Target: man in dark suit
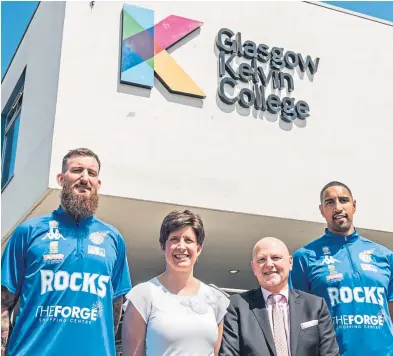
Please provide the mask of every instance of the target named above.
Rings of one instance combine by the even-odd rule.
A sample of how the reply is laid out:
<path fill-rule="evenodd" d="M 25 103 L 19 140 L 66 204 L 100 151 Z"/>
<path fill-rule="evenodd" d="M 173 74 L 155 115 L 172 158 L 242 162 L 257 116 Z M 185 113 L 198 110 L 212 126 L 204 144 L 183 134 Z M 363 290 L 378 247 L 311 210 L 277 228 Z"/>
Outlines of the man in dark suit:
<path fill-rule="evenodd" d="M 261 287 L 236 295 L 232 296 L 224 322 L 224 329 L 222 343 L 219 355 L 226 356 L 339 356 L 339 351 L 331 318 L 326 303 L 324 299 L 307 293 L 288 288 L 288 279 L 289 273 L 292 268 L 292 259 L 286 246 L 281 240 L 271 237 L 267 237 L 260 240 L 254 247 L 251 266 Z"/>

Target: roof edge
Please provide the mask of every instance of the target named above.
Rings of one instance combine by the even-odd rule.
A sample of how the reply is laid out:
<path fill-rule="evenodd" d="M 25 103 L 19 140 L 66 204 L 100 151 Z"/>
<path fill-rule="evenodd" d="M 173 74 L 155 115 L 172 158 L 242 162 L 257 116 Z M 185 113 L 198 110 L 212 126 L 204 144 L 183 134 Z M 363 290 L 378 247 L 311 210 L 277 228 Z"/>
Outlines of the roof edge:
<path fill-rule="evenodd" d="M 350 15 L 365 19 L 371 21 L 379 23 L 393 27 L 393 22 L 388 21 L 384 20 L 378 18 L 353 11 L 349 10 L 343 8 L 320 2 L 306 1 L 302 1 L 305 3 L 326 8 L 335 11 L 341 12 Z M 21 44 L 38 9 L 42 1 L 39 1 L 35 10 L 18 44 L 3 76 L 1 80 L 2 84 L 17 52 Z"/>

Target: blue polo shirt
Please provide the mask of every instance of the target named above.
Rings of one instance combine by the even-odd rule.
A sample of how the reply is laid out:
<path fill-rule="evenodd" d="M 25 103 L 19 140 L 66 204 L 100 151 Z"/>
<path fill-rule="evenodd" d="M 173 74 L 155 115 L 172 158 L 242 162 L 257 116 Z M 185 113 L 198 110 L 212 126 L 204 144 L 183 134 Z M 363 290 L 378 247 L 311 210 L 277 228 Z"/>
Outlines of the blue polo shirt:
<path fill-rule="evenodd" d="M 325 298 L 331 314 L 340 350 L 340 356 L 374 355 L 393 356 L 393 327 L 388 307 L 388 302 L 393 301 L 393 252 L 385 247 L 358 235 L 356 231 L 349 236 L 335 235 L 326 230 L 325 235 L 300 249 L 294 254 L 293 267 L 291 274 L 291 283 L 293 287 Z"/>
<path fill-rule="evenodd" d="M 20 309 L 8 345 L 8 355 L 13 356 L 53 356 L 86 355 L 102 356 L 115 355 L 114 327 L 112 302 L 114 298 L 124 295 L 131 289 L 131 284 L 124 240 L 118 231 L 113 227 L 92 216 L 86 218 L 78 222 L 69 214 L 60 207 L 48 215 L 28 220 L 18 226 L 10 238 L 2 257 L 2 268 L 1 285 L 20 297 Z"/>

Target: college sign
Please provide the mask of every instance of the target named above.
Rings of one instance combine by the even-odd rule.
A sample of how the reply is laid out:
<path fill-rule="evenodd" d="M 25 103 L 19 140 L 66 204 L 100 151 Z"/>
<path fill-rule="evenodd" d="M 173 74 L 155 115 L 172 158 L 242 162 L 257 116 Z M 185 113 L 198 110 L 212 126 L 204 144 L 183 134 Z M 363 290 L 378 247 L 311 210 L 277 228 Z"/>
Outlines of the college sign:
<path fill-rule="evenodd" d="M 286 86 L 290 94 L 294 89 L 294 80 L 290 73 L 281 71 L 285 68 L 292 69 L 299 68 L 302 73 L 308 71 L 312 76 L 318 71 L 319 57 L 314 62 L 308 54 L 304 59 L 302 54 L 289 51 L 284 52 L 283 48 L 276 47 L 270 48 L 264 44 L 257 44 L 247 40 L 242 44 L 241 33 L 235 33 L 229 29 L 223 28 L 218 31 L 216 42 L 219 52 L 219 77 L 221 78 L 218 89 L 218 96 L 224 103 L 231 105 L 236 103 L 245 108 L 253 106 L 257 110 L 268 111 L 273 114 L 280 113 L 283 120 L 289 122 L 297 118 L 304 119 L 309 116 L 310 106 L 303 100 L 296 101 L 294 97 L 285 97 L 281 100 L 278 95 L 272 94 L 266 97 L 265 92 L 268 84 L 272 84 L 273 89 L 283 90 Z M 251 84 L 252 89 L 243 87 L 236 96 L 228 91 L 234 91 L 239 81 Z M 244 57 L 249 63 L 242 63 L 235 69 L 235 57 Z M 230 76 L 225 76 L 226 72 Z"/>
<path fill-rule="evenodd" d="M 136 6 L 125 4 L 123 8 L 122 38 L 121 59 L 121 68 L 120 79 L 121 83 L 134 85 L 147 88 L 152 88 L 154 83 L 154 75 L 156 75 L 166 88 L 172 93 L 190 96 L 205 99 L 206 95 L 175 61 L 166 50 L 199 28 L 203 23 L 198 21 L 177 16 L 171 15 L 154 25 L 154 11 Z"/>

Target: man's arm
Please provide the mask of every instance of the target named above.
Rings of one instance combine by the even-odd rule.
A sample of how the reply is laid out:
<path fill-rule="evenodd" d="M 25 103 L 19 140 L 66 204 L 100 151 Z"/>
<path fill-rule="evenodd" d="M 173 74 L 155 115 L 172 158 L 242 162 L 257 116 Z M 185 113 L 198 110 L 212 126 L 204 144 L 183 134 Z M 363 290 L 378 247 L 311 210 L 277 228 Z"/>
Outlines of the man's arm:
<path fill-rule="evenodd" d="M 307 251 L 303 249 L 298 249 L 300 250 L 296 251 L 293 257 L 293 265 L 292 270 L 290 273 L 289 282 L 290 288 L 298 289 L 308 293 L 310 293 L 310 285 L 308 279 L 309 278 L 308 273 L 308 256 Z"/>
<path fill-rule="evenodd" d="M 1 356 L 5 355 L 5 352 L 8 340 L 9 335 L 10 323 L 10 315 L 16 304 L 18 300 L 18 296 L 12 293 L 6 288 L 3 286 L 1 286 Z"/>
<path fill-rule="evenodd" d="M 238 315 L 235 308 L 232 303 L 232 298 L 231 302 L 227 310 L 227 312 L 224 318 L 224 324 L 222 340 L 221 347 L 219 353 L 220 356 L 240 356 L 241 352 L 240 348 L 239 329 L 239 324 Z"/>
<path fill-rule="evenodd" d="M 320 310 L 318 326 L 320 338 L 319 347 L 319 356 L 339 356 L 339 348 L 336 339 L 336 337 L 331 317 L 325 300 L 321 297 L 322 303 L 321 310 Z"/>
<path fill-rule="evenodd" d="M 122 306 L 124 302 L 124 296 L 119 296 L 113 300 L 113 309 L 114 329 L 114 335 L 116 336 L 121 318 L 122 310 Z"/>
<path fill-rule="evenodd" d="M 388 307 L 391 319 L 393 322 L 393 252 L 390 256 L 389 262 L 390 268 L 390 279 L 388 287 L 387 297 L 388 301 Z"/>
<path fill-rule="evenodd" d="M 113 311 L 114 327 L 115 337 L 117 332 L 122 313 L 122 306 L 125 300 L 124 296 L 128 293 L 131 288 L 131 282 L 128 264 L 126 254 L 126 249 L 125 245 L 124 240 L 118 232 L 117 239 L 118 244 L 117 246 L 118 250 L 116 262 L 112 272 L 112 276 L 111 281 L 114 293 L 117 297 L 113 299 Z"/>

